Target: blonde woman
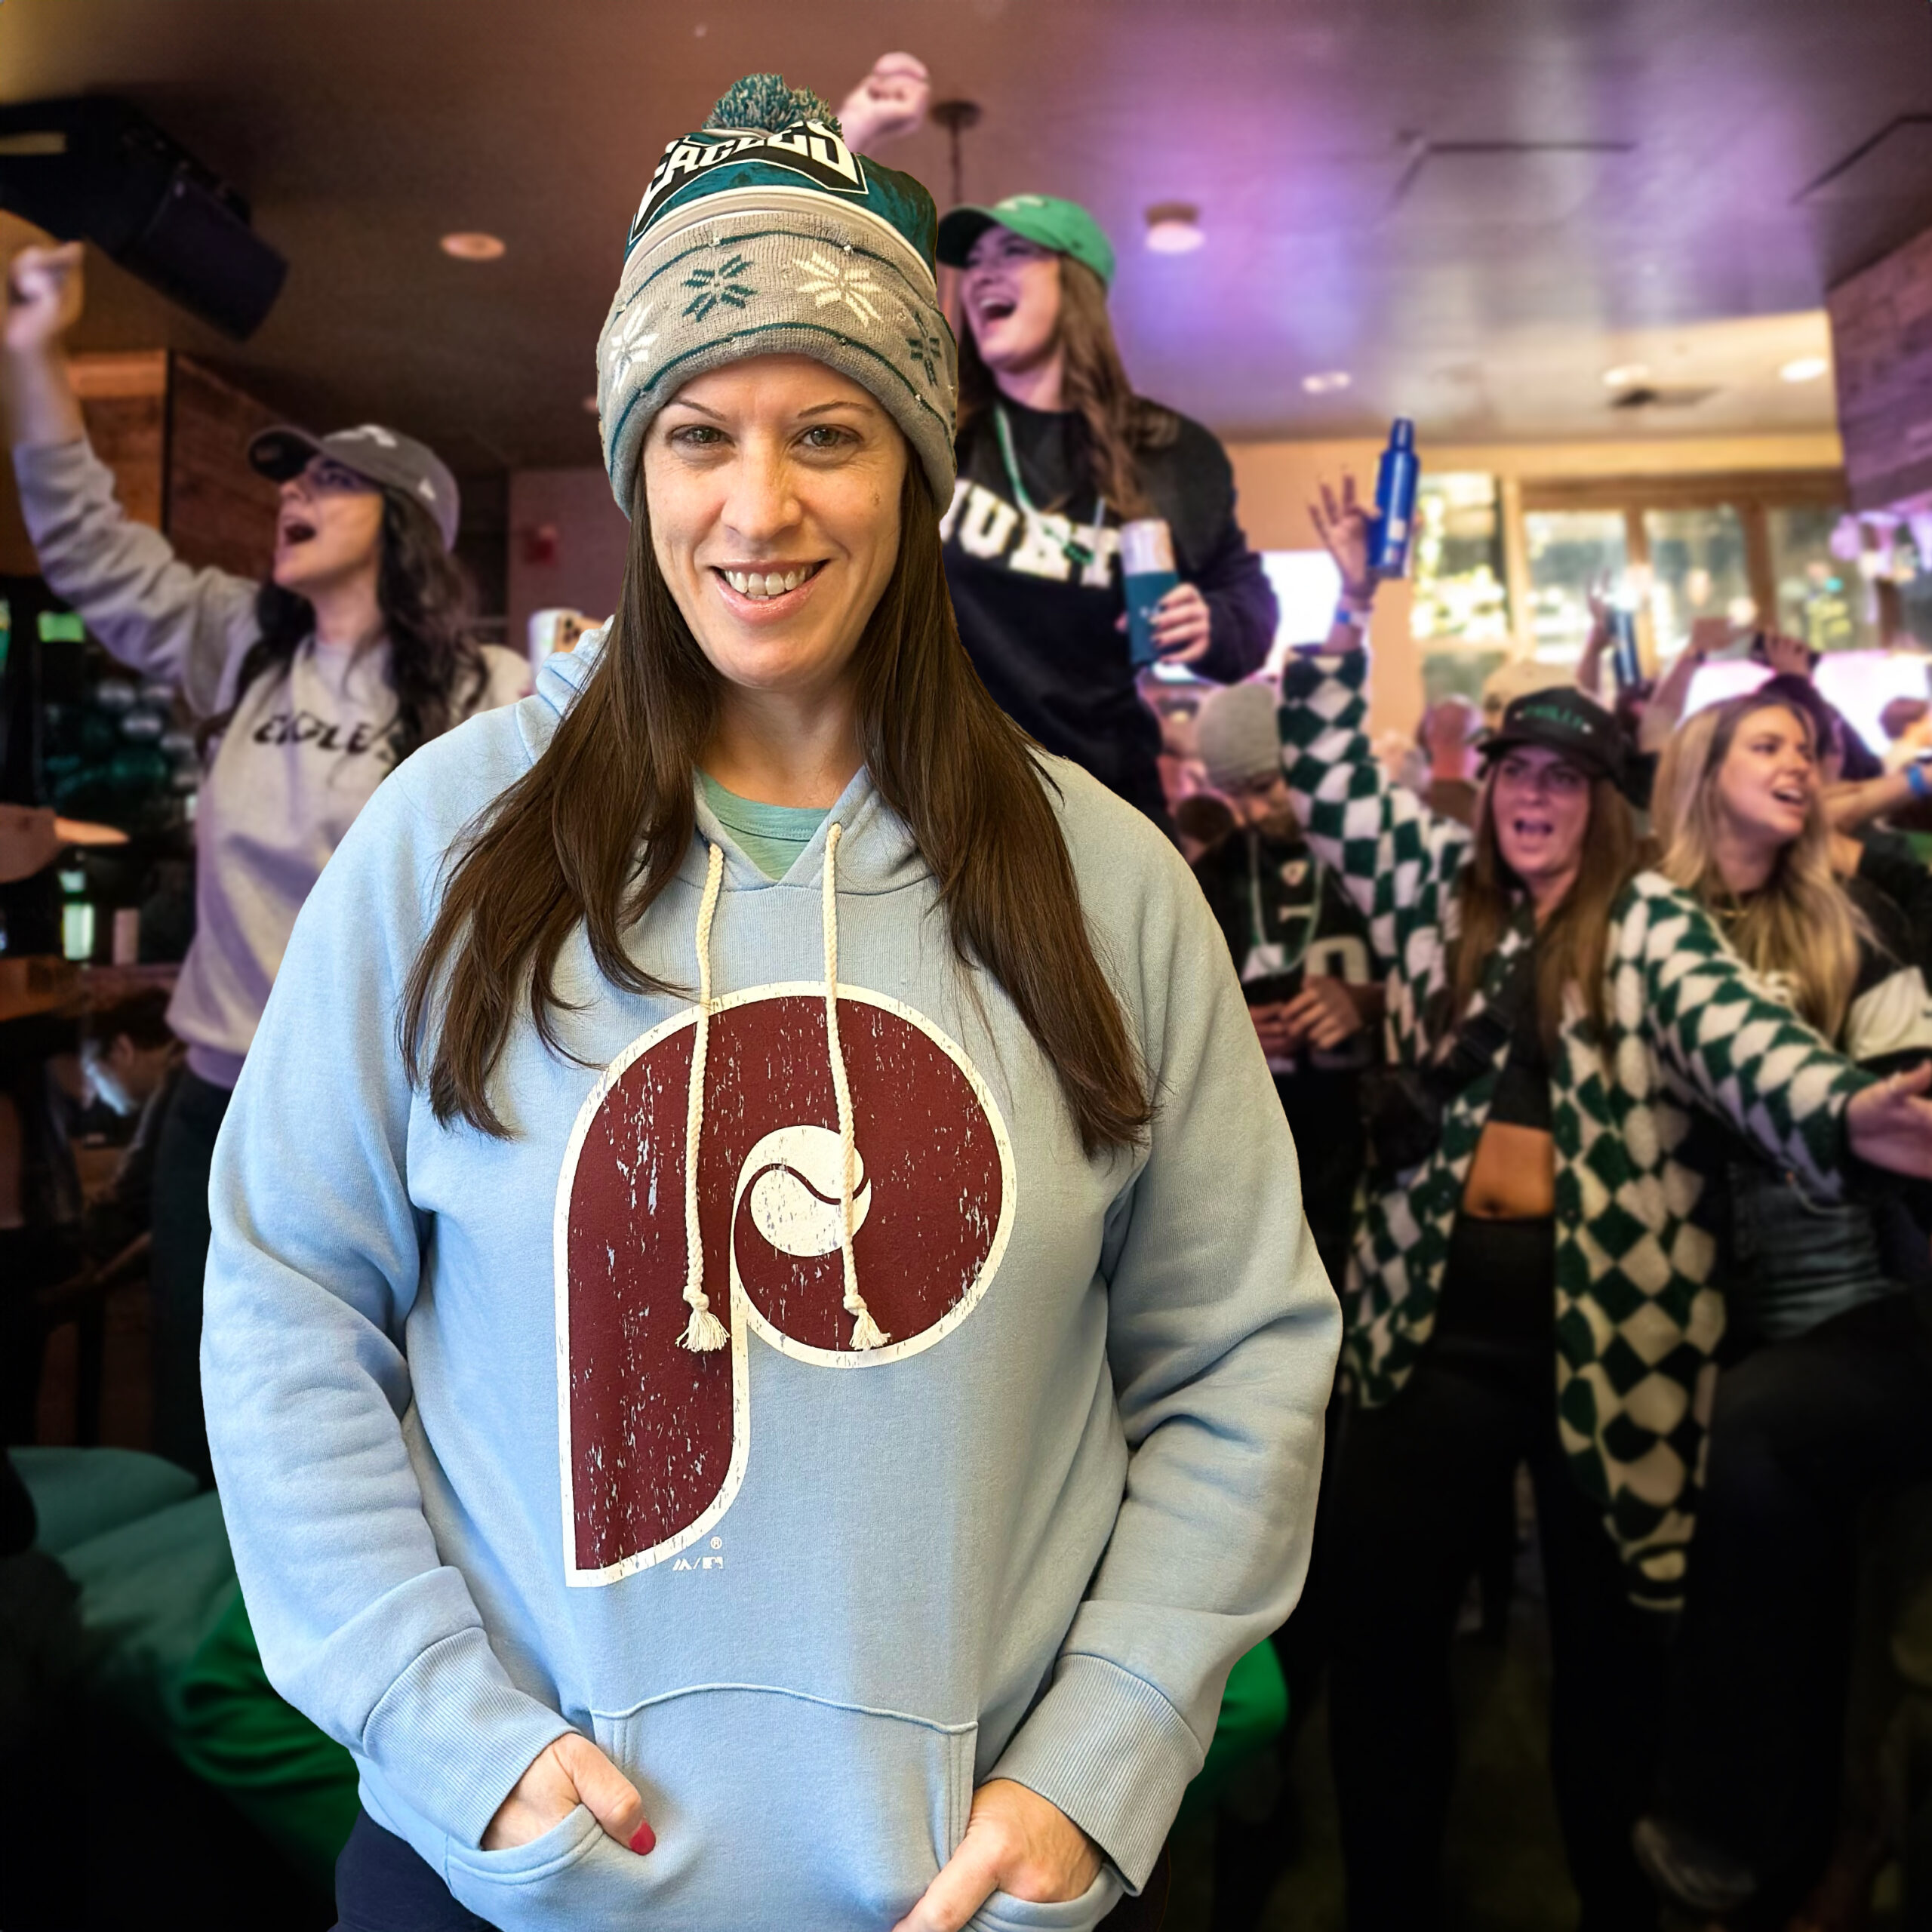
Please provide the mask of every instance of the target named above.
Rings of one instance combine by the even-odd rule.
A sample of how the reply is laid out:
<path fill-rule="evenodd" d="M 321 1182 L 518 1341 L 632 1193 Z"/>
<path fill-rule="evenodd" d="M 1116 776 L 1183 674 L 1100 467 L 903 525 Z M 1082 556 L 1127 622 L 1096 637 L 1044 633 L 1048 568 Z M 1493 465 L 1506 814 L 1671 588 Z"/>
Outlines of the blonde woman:
<path fill-rule="evenodd" d="M 1793 1902 L 1825 1863 L 1835 1820 L 1855 1512 L 1869 1496 L 1932 1475 L 1932 1343 L 1908 1290 L 1928 1287 L 1925 1237 L 1904 1196 L 1876 1192 L 1835 1206 L 1814 1201 L 1798 1177 L 1740 1150 L 1730 1164 L 1733 1250 L 1727 1285 L 1727 1329 L 1656 1812 L 1638 1827 L 1638 1856 L 1661 1888 L 1696 1909 L 1728 1912 L 1756 1896 L 1773 1912 Z M 1835 879 L 1812 718 L 1795 700 L 1751 695 L 1695 715 L 1673 736 L 1660 765 L 1656 798 L 1665 875 L 1703 903 L 1742 960 L 1783 1001 L 1849 1058 L 1894 1076 L 1932 1054 L 1932 1001 L 1890 903 L 1861 881 Z"/>

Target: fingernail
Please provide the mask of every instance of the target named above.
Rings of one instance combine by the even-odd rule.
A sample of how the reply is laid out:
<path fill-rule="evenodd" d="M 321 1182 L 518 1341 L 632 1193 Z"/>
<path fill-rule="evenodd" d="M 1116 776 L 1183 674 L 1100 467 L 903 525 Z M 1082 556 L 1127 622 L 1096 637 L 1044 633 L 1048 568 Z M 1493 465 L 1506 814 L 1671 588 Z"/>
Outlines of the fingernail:
<path fill-rule="evenodd" d="M 648 1820 L 641 1824 L 629 1841 L 629 1850 L 639 1856 L 648 1855 L 654 1850 L 657 1841 L 651 1825 Z"/>

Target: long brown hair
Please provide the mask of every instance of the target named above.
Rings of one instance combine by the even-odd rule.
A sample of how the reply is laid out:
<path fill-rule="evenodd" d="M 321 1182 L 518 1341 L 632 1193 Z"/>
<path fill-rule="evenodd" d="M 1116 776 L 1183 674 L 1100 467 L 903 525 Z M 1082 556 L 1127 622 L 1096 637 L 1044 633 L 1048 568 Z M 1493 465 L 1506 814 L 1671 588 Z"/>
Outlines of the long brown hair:
<path fill-rule="evenodd" d="M 397 490 L 383 488 L 376 598 L 388 648 L 387 677 L 398 700 L 391 740 L 398 763 L 460 721 L 481 697 L 489 678 L 487 665 L 471 633 L 475 599 L 466 572 L 445 549 L 438 527 L 425 508 Z M 314 634 L 316 618 L 311 601 L 269 580 L 260 585 L 255 603 L 259 635 L 243 656 L 231 705 L 199 726 L 197 742 L 205 756 L 228 728 L 246 692 L 259 677 L 278 680 L 287 675 L 297 649 Z"/>
<path fill-rule="evenodd" d="M 1601 1041 L 1607 1015 L 1604 986 L 1611 914 L 1617 899 L 1638 866 L 1638 842 L 1632 817 L 1622 794 L 1611 779 L 1598 777 L 1591 780 L 1589 815 L 1584 829 L 1578 872 L 1564 900 L 1539 929 L 1537 939 L 1537 1008 L 1547 1048 L 1555 1051 L 1569 987 L 1578 989 L 1586 1016 Z M 1515 895 L 1523 883 L 1503 857 L 1496 832 L 1493 766 L 1481 792 L 1471 860 L 1460 885 L 1460 927 L 1452 959 L 1453 1011 L 1460 1018 L 1481 985 L 1487 966 L 1515 917 Z"/>
<path fill-rule="evenodd" d="M 679 612 L 655 557 L 641 467 L 620 605 L 596 665 L 541 756 L 479 818 L 455 860 L 440 908 L 409 976 L 398 1032 L 411 1079 L 426 1086 L 438 1121 L 460 1118 L 494 1137 L 509 1134 L 488 1097 L 489 1080 L 525 1001 L 540 1038 L 558 1054 L 555 968 L 561 947 L 580 922 L 599 971 L 612 985 L 638 994 L 684 992 L 643 971 L 626 954 L 624 932 L 646 914 L 682 864 L 694 832 L 694 774 L 715 725 L 721 681 Z M 1146 1072 L 1118 1000 L 1095 956 L 1069 857 L 1032 743 L 993 703 L 961 645 L 944 582 L 937 523 L 919 464 L 908 455 L 897 561 L 855 652 L 857 737 L 873 783 L 907 826 L 938 884 L 955 952 L 963 965 L 983 967 L 1001 986 L 1057 1075 L 1086 1152 L 1133 1143 L 1152 1118 Z"/>
<path fill-rule="evenodd" d="M 1833 872 L 1830 829 L 1820 795 L 1814 787 L 1801 832 L 1778 853 L 1764 887 L 1741 901 L 1726 885 L 1716 856 L 1720 829 L 1717 778 L 1738 733 L 1751 716 L 1767 709 L 1781 709 L 1798 722 L 1816 756 L 1815 722 L 1796 702 L 1748 694 L 1692 715 L 1673 734 L 1659 763 L 1653 808 L 1665 849 L 1659 869 L 1716 913 L 1732 948 L 1756 972 L 1783 982 L 1793 1008 L 1829 1040 L 1837 1041 L 1856 987 L 1865 922 Z"/>
<path fill-rule="evenodd" d="M 1135 393 L 1127 375 L 1112 328 L 1104 285 L 1087 266 L 1062 254 L 1057 259 L 1061 285 L 1057 340 L 1063 352 L 1063 398 L 1083 420 L 1090 484 L 1121 520 L 1153 514 L 1140 472 L 1139 454 L 1172 445 L 1180 432 L 1180 419 L 1171 411 Z M 977 349 L 970 322 L 963 321 L 959 333 L 958 431 L 961 445 L 974 422 L 998 400 L 997 383 Z"/>

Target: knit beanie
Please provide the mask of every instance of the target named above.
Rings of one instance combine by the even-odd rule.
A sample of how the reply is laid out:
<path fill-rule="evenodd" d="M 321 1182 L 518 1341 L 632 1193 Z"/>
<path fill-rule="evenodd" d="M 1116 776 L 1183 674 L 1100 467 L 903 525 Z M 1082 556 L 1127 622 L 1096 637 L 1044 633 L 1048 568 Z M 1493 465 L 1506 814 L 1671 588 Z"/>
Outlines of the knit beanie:
<path fill-rule="evenodd" d="M 627 517 L 646 431 L 653 417 L 692 377 L 739 358 L 786 353 L 813 356 L 866 387 L 897 421 L 919 457 L 937 506 L 949 506 L 954 487 L 957 346 L 937 302 L 934 261 L 937 217 L 933 199 L 918 181 L 849 151 L 832 111 L 817 97 L 766 73 L 741 79 L 718 102 L 704 128 L 671 141 L 651 180 L 629 232 L 620 284 L 597 345 L 598 399 L 604 458 L 616 499 Z"/>
<path fill-rule="evenodd" d="M 1201 704 L 1196 716 L 1196 748 L 1210 781 L 1217 789 L 1225 789 L 1278 773 L 1281 768 L 1281 751 L 1275 693 L 1266 685 L 1248 681 L 1215 691 Z"/>

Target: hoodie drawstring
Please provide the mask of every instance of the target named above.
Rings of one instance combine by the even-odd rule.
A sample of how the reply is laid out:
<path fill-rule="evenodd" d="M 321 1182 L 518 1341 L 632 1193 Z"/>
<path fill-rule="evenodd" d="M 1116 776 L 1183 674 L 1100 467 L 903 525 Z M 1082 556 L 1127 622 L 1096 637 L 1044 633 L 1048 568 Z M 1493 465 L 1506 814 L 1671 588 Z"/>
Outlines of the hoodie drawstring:
<path fill-rule="evenodd" d="M 699 995 L 689 1081 L 685 1139 L 685 1214 L 687 1247 L 687 1279 L 682 1297 L 693 1311 L 679 1345 L 692 1352 L 712 1352 L 726 1346 L 728 1331 L 709 1309 L 709 1298 L 703 1287 L 703 1258 L 699 1214 L 699 1168 L 704 1106 L 705 1077 L 711 1006 L 710 938 L 723 873 L 722 849 L 713 844 L 709 847 L 707 874 L 698 920 L 696 943 L 699 971 Z"/>
<path fill-rule="evenodd" d="M 826 1023 L 828 1049 L 836 1098 L 841 1142 L 841 1247 L 844 1284 L 843 1308 L 855 1318 L 849 1346 L 855 1352 L 884 1346 L 891 1339 L 875 1322 L 859 1290 L 853 1239 L 854 1201 L 854 1128 L 849 1084 L 842 1053 L 837 1010 L 838 942 L 835 857 L 843 829 L 835 823 L 828 827 L 823 876 L 823 949 L 826 980 Z"/>
<path fill-rule="evenodd" d="M 711 1311 L 703 1282 L 703 1261 L 698 1206 L 698 1174 L 704 1110 L 706 1069 L 711 1008 L 710 940 L 723 870 L 722 850 L 714 844 L 709 848 L 707 875 L 696 934 L 700 984 L 687 1107 L 685 1199 L 688 1271 L 683 1297 L 693 1312 L 678 1345 L 693 1352 L 713 1352 L 727 1346 L 729 1333 Z M 835 822 L 827 829 L 822 900 L 828 1049 L 837 1104 L 841 1145 L 840 1243 L 844 1284 L 843 1308 L 855 1318 L 849 1346 L 855 1352 L 884 1346 L 891 1338 L 877 1327 L 859 1290 L 853 1239 L 855 1132 L 850 1087 L 842 1052 L 837 1011 L 838 949 L 835 855 L 843 829 Z"/>

